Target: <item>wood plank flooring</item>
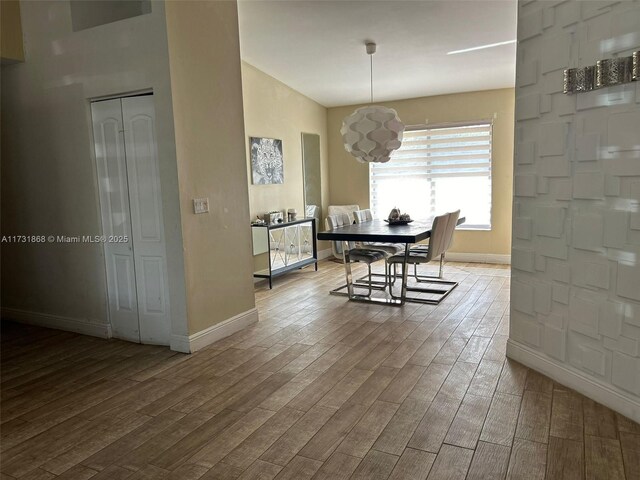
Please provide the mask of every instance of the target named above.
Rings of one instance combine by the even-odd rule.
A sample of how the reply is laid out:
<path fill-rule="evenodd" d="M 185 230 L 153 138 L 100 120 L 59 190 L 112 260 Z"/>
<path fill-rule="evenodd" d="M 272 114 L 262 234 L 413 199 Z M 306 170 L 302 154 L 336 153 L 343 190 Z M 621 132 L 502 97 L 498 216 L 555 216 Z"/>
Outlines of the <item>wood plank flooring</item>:
<path fill-rule="evenodd" d="M 273 291 L 260 285 L 255 290 L 260 322 L 192 355 L 177 354 L 163 347 L 146 346 L 3 322 L 2 327 L 2 357 L 1 480 L 72 479 L 78 480 L 347 479 L 640 479 L 640 425 L 505 357 L 509 326 L 509 270 L 503 266 L 448 263 L 445 274 L 461 284 L 440 306 L 410 304 L 401 308 L 351 303 L 327 293 L 343 281 L 343 266 L 325 260 L 317 273 L 309 268 L 275 280 Z"/>

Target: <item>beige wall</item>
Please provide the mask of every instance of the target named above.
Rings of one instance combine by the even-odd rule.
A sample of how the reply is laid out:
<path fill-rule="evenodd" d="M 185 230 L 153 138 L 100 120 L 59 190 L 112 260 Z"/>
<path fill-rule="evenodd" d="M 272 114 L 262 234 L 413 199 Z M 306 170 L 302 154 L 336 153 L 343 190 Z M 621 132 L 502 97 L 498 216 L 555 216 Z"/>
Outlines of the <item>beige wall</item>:
<path fill-rule="evenodd" d="M 290 208 L 296 208 L 300 217 L 304 212 L 303 175 L 301 137 L 302 132 L 320 134 L 321 165 L 322 171 L 322 203 L 325 214 L 329 196 L 329 180 L 327 148 L 327 109 L 272 77 L 244 62 L 242 66 L 245 136 L 244 141 L 247 157 L 247 174 L 249 186 L 249 204 L 251 219 L 270 210 L 282 210 Z M 283 145 L 284 171 L 284 183 L 279 185 L 252 185 L 249 143 L 250 136 L 282 139 Z M 266 258 L 256 258 L 256 269 L 266 268 Z"/>
<path fill-rule="evenodd" d="M 3 61 L 24 61 L 22 30 L 20 11 L 20 5 L 18 0 L 1 0 L 0 5 L 0 55 Z"/>
<path fill-rule="evenodd" d="M 174 117 L 184 252 L 188 323 L 191 334 L 254 308 L 251 246 L 241 79 L 241 72 L 236 2 L 175 1 L 166 3 L 167 29 Z M 192 198 L 209 197 L 210 213 L 197 215 L 193 214 Z"/>
<path fill-rule="evenodd" d="M 458 231 L 451 252 L 509 254 L 511 238 L 511 211 L 513 159 L 514 89 L 496 90 L 427 97 L 391 102 L 377 102 L 382 105 L 396 109 L 400 118 L 407 125 L 428 123 L 432 124 L 489 119 L 495 118 L 493 132 L 493 156 L 492 231 Z M 359 163 L 345 151 L 340 133 L 342 119 L 359 106 L 329 108 L 328 117 L 330 188 L 330 204 L 359 204 L 361 208 L 369 207 L 369 165 Z"/>

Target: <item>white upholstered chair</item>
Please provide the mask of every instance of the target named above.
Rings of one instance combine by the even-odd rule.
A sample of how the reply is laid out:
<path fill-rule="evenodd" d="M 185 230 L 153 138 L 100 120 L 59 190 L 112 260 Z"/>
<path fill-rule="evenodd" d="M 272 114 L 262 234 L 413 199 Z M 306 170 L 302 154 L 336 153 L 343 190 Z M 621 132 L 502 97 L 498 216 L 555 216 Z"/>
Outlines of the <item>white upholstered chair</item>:
<path fill-rule="evenodd" d="M 362 247 L 382 250 L 390 255 L 394 255 L 403 251 L 404 251 L 404 244 L 398 244 L 379 242 L 362 242 Z M 355 219 L 355 223 L 363 223 L 373 221 L 373 215 L 371 209 L 355 210 L 353 213 Z"/>
<path fill-rule="evenodd" d="M 351 224 L 355 221 L 353 213 L 354 211 L 359 210 L 359 206 L 354 204 L 355 205 L 329 205 L 327 213 L 329 216 L 346 214 Z M 331 242 L 333 255 L 336 260 L 341 262 L 343 261 L 342 248 L 341 242 L 337 242 L 333 241 L 335 242 Z M 327 222 L 325 221 L 326 228 L 329 228 Z"/>
<path fill-rule="evenodd" d="M 423 303 L 436 304 L 440 303 L 458 284 L 457 282 L 442 280 L 442 264 L 446 250 L 451 246 L 454 232 L 459 217 L 460 211 L 454 212 L 445 214 L 435 217 L 428 246 L 423 246 L 419 249 L 414 249 L 410 251 L 407 263 L 414 265 L 414 269 L 420 264 L 425 264 L 437 259 L 440 261 L 440 268 L 438 277 L 419 276 L 415 273 L 416 280 L 429 283 L 448 286 L 450 288 L 407 288 L 407 291 L 434 294 L 438 297 L 436 299 L 414 298 L 410 300 Z M 390 292 L 393 298 L 393 285 L 396 276 L 395 271 L 395 266 L 404 262 L 404 255 L 399 254 L 390 257 L 386 260 L 389 266 L 394 265 L 394 275 L 390 274 L 392 268 L 388 267 L 389 277 L 389 284 Z"/>
<path fill-rule="evenodd" d="M 372 275 L 371 264 L 380 260 L 385 260 L 388 255 L 384 251 L 367 248 L 357 248 L 354 242 L 348 242 L 349 249 L 343 253 L 343 258 L 347 257 L 349 262 L 357 262 L 366 263 L 368 270 L 368 281 L 363 284 L 355 283 L 352 285 L 368 288 L 369 296 L 371 295 L 373 286 L 372 281 Z M 326 219 L 327 227 L 331 230 L 351 224 L 349 216 L 345 214 L 339 214 L 335 215 L 329 215 Z M 344 288 L 340 286 L 337 290 Z"/>

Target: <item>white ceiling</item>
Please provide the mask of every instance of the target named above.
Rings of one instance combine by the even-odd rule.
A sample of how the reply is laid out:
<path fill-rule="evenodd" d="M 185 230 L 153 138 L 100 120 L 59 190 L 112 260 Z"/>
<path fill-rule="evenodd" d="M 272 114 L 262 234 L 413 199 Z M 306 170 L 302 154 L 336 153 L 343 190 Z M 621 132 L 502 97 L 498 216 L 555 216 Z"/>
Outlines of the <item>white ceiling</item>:
<path fill-rule="evenodd" d="M 454 55 L 445 55 L 450 51 L 516 39 L 516 0 L 423 0 L 411 1 L 389 0 L 379 1 L 239 0 L 239 16 L 242 57 L 245 61 L 327 107 L 369 102 L 369 59 L 364 46 L 366 39 L 378 43 L 378 50 L 373 59 L 374 100 L 381 101 L 451 93 L 509 87 L 514 86 L 515 70 L 515 44 Z"/>

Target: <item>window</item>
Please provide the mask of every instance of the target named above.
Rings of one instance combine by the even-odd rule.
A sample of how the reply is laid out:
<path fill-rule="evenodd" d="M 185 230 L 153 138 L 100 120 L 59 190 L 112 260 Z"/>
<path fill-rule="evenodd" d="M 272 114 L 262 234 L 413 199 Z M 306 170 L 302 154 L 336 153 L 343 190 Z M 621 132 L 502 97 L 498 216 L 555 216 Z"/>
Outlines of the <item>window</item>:
<path fill-rule="evenodd" d="M 463 228 L 490 230 L 491 223 L 491 123 L 473 124 L 405 130 L 401 148 L 394 152 L 389 163 L 370 163 L 370 195 L 371 207 L 377 217 L 386 218 L 392 208 L 397 207 L 403 212 L 409 213 L 414 218 L 425 218 L 459 209 L 466 220 Z"/>

